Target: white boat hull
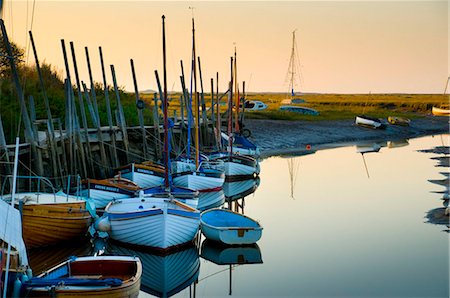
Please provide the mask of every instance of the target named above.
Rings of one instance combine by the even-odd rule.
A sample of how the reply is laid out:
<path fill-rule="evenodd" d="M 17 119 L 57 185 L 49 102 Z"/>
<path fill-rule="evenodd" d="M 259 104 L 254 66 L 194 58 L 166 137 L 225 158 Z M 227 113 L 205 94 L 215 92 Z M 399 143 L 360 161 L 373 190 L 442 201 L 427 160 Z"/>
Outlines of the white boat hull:
<path fill-rule="evenodd" d="M 175 186 L 183 187 L 188 188 L 194 190 L 201 190 L 217 188 L 221 188 L 225 180 L 224 174 L 220 177 L 211 177 L 207 176 L 194 172 L 195 173 L 186 174 L 178 176 L 173 178 L 173 182 Z"/>
<path fill-rule="evenodd" d="M 245 229 L 222 227 L 224 228 L 213 228 L 206 225 L 202 225 L 201 229 L 206 238 L 216 241 L 232 245 L 252 244 L 257 242 L 261 238 L 262 234 L 262 229 Z M 244 237 L 240 235 L 246 235 Z"/>
<path fill-rule="evenodd" d="M 258 175 L 260 171 L 259 167 L 259 163 L 254 167 L 247 165 L 241 164 L 234 162 L 224 161 L 225 167 L 225 175 L 228 176 L 247 176 Z"/>
<path fill-rule="evenodd" d="M 108 204 L 110 202 L 115 199 L 115 200 L 131 198 L 131 196 L 127 194 L 119 193 L 96 189 L 90 189 L 88 190 L 84 190 L 81 192 L 83 196 L 90 197 L 88 198 L 92 199 L 97 209 L 101 209 L 105 208 Z"/>
<path fill-rule="evenodd" d="M 134 182 L 142 188 L 146 188 L 151 187 L 162 185 L 164 182 L 164 177 L 159 176 L 135 171 L 136 172 L 130 172 L 123 174 L 122 173 L 122 177 L 130 180 Z"/>
<path fill-rule="evenodd" d="M 359 125 L 376 129 L 376 128 L 380 128 L 382 124 L 380 122 L 365 118 L 356 116 L 355 122 L 358 126 Z"/>
<path fill-rule="evenodd" d="M 192 241 L 198 232 L 199 224 L 199 211 L 195 209 L 188 210 L 176 208 L 176 204 L 156 198 L 148 199 L 132 199 L 120 201 L 110 205 L 105 209 L 110 221 L 111 229 L 109 233 L 111 238 L 118 241 L 134 245 L 144 246 L 164 250 L 184 244 Z"/>

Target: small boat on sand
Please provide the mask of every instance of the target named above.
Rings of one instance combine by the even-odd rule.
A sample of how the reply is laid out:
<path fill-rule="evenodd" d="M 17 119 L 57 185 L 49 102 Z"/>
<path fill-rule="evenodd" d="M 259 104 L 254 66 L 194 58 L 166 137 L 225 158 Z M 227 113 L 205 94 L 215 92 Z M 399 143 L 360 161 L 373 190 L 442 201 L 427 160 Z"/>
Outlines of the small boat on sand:
<path fill-rule="evenodd" d="M 360 126 L 366 127 L 374 129 L 383 128 L 383 125 L 380 119 L 375 118 L 364 115 L 358 115 L 360 116 L 356 116 L 355 123 L 356 124 Z"/>
<path fill-rule="evenodd" d="M 22 288 L 22 293 L 24 297 L 87 297 L 138 297 L 140 287 L 142 271 L 142 266 L 138 257 L 118 256 L 98 256 L 96 257 L 74 257 L 56 266 L 42 274 L 23 283 Z"/>
<path fill-rule="evenodd" d="M 318 111 L 311 108 L 306 107 L 302 106 L 286 105 L 282 105 L 284 106 L 280 106 L 279 110 L 282 111 L 294 112 L 300 114 L 317 116 L 319 113 Z"/>
<path fill-rule="evenodd" d="M 225 243 L 225 244 L 236 245 L 249 244 L 256 243 L 261 238 L 263 229 L 258 222 L 244 215 L 229 210 L 216 208 L 203 212 L 200 218 L 201 230 L 207 239 Z"/>
<path fill-rule="evenodd" d="M 393 116 L 389 116 L 387 119 L 389 123 L 393 125 L 408 126 L 410 125 L 410 119 L 401 117 Z"/>
<path fill-rule="evenodd" d="M 432 110 L 432 114 L 436 116 L 450 116 L 450 109 L 448 105 L 447 106 L 435 107 L 433 105 Z"/>

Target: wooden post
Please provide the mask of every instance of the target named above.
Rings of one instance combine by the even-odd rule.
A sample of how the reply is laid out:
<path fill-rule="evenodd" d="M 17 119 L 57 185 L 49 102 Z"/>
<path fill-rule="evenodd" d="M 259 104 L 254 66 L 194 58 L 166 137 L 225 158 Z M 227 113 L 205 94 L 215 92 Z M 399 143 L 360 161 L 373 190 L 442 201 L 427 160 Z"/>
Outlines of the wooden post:
<path fill-rule="evenodd" d="M 89 92 L 85 83 L 82 81 L 84 92 L 85 97 L 88 104 L 88 108 L 90 112 L 91 118 L 94 125 L 97 129 L 97 136 L 100 150 L 101 160 L 101 165 L 100 169 L 102 177 L 106 177 L 106 173 L 105 169 L 108 169 L 108 165 L 105 151 L 103 143 L 102 134 L 100 126 L 100 122 L 95 112 L 95 107 L 93 107 L 92 102 L 91 103 Z"/>
<path fill-rule="evenodd" d="M 202 119 L 203 135 L 205 144 L 208 146 L 210 145 L 209 143 L 208 130 L 207 131 L 208 125 L 208 121 L 206 113 L 206 108 L 204 94 L 203 84 L 200 57 L 198 57 L 198 61 L 199 75 L 201 91 L 201 99 L 202 115 Z"/>
<path fill-rule="evenodd" d="M 104 87 L 104 93 L 106 105 L 107 115 L 108 120 L 109 130 L 112 146 L 112 152 L 111 156 L 112 160 L 112 163 L 114 167 L 118 167 L 119 165 L 119 160 L 117 155 L 116 140 L 116 136 L 115 129 L 113 129 L 112 120 L 112 116 L 110 104 L 109 94 L 109 90 L 107 84 L 106 78 L 106 74 L 104 66 L 103 56 L 101 47 L 99 47 L 99 52 L 101 65 L 102 75 Z"/>
<path fill-rule="evenodd" d="M 35 147 L 34 139 L 29 116 L 26 106 L 23 90 L 20 83 L 11 47 L 3 20 L 0 18 L 0 25 L 4 43 L 6 47 L 6 54 L 8 58 L 10 64 L 12 77 L 16 90 L 18 98 L 20 105 L 22 117 L 24 123 L 25 129 L 25 135 L 26 141 L 31 143 L 33 148 Z"/>
<path fill-rule="evenodd" d="M 216 94 L 217 116 L 217 134 L 218 150 L 221 150 L 221 126 L 222 126 L 221 121 L 220 107 L 219 90 L 219 75 L 217 71 L 216 74 Z"/>
<path fill-rule="evenodd" d="M 6 141 L 3 128 L 1 117 L 1 114 L 0 116 L 0 152 L 4 151 L 5 152 L 1 155 L 3 156 L 4 154 L 5 158 L 6 164 L 4 168 L 6 169 L 6 175 L 11 175 L 12 173 L 12 171 L 9 157 L 9 153 L 7 147 Z M 3 184 L 2 178 L 0 175 L 0 180 L 2 183 Z"/>
<path fill-rule="evenodd" d="M 119 115 L 119 125 L 121 128 L 123 136 L 123 142 L 126 154 L 127 163 L 131 162 L 130 161 L 129 152 L 129 146 L 127 133 L 127 129 L 126 122 L 121 103 L 119 91 L 117 83 L 116 78 L 114 67 L 113 65 L 110 65 L 112 76 L 115 91 L 117 103 L 117 107 Z"/>
<path fill-rule="evenodd" d="M 71 110 L 70 117 L 74 117 L 74 121 L 76 133 L 76 140 L 78 147 L 78 148 L 80 155 L 83 172 L 84 177 L 88 178 L 84 152 L 81 140 L 81 134 L 79 129 L 79 125 L 77 120 L 76 109 L 74 104 L 72 84 L 71 81 L 70 73 L 65 45 L 64 39 L 61 39 L 61 43 L 66 71 L 67 79 L 68 97 L 69 97 L 71 101 L 71 105 L 73 108 L 73 110 Z"/>
<path fill-rule="evenodd" d="M 153 116 L 154 130 L 156 146 L 156 158 L 160 160 L 162 152 L 161 147 L 160 133 L 159 122 L 158 101 L 158 98 L 157 93 L 154 93 L 154 101 Z"/>
<path fill-rule="evenodd" d="M 69 174 L 67 163 L 67 156 L 63 134 L 61 119 L 57 118 L 59 132 L 60 134 L 60 140 L 62 152 L 62 158 L 63 162 L 62 163 L 64 167 L 66 175 L 67 174 Z M 61 180 L 63 181 L 63 177 Z"/>
<path fill-rule="evenodd" d="M 75 150 L 74 152 L 73 137 L 73 123 L 72 118 L 73 114 L 71 104 L 72 104 L 71 99 L 71 97 L 69 93 L 69 84 L 67 79 L 65 79 L 64 84 L 66 102 L 65 119 L 65 129 L 66 135 L 68 138 L 69 164 L 70 166 L 67 173 L 69 175 L 73 174 L 73 170 L 75 165 L 74 158 Z M 62 136 L 62 131 L 60 126 L 60 132 Z M 65 146 L 65 142 L 61 144 L 63 145 L 61 146 Z M 63 138 L 61 141 L 63 142 Z"/>
<path fill-rule="evenodd" d="M 91 89 L 91 93 L 93 100 L 94 109 L 94 113 L 96 120 L 94 124 L 97 129 L 97 134 L 100 151 L 103 168 L 101 169 L 103 177 L 106 177 L 106 172 L 108 172 L 109 166 L 107 160 L 106 153 L 104 145 L 103 136 L 101 129 L 101 123 L 98 109 L 97 98 L 92 73 L 88 49 L 89 48 L 85 47 L 85 51 L 87 63 Z M 86 92 L 87 99 L 89 98 L 89 94 L 90 93 Z"/>
<path fill-rule="evenodd" d="M 29 95 L 30 116 L 30 120 L 31 120 L 34 137 L 36 143 L 38 146 L 39 142 L 38 131 L 36 125 L 36 113 L 34 100 L 33 96 Z M 36 171 L 39 176 L 44 176 L 43 164 L 42 159 L 42 154 L 41 149 L 39 149 L 37 145 L 36 148 L 36 154 L 37 159 L 35 162 L 37 167 L 37 171 Z M 53 174 L 55 178 L 57 177 L 57 173 L 54 172 Z"/>
<path fill-rule="evenodd" d="M 92 152 L 89 139 L 88 125 L 87 122 L 85 107 L 82 94 L 82 89 L 79 76 L 74 45 L 74 44 L 71 40 L 70 45 L 71 51 L 74 69 L 76 81 L 77 88 L 77 92 L 82 120 L 84 131 L 85 139 L 85 143 L 84 148 L 88 148 L 87 149 L 88 164 L 90 168 L 91 175 L 95 175 L 93 164 Z"/>
<path fill-rule="evenodd" d="M 46 91 L 41 70 L 34 39 L 31 31 L 29 31 L 30 40 L 35 60 L 36 67 L 38 74 L 41 90 L 43 96 L 48 120 L 47 122 L 49 133 L 49 140 L 52 163 L 53 167 L 58 170 L 62 180 L 63 173 L 60 160 L 57 154 L 57 147 L 55 141 L 55 135 L 52 116 L 50 107 L 49 102 Z M 58 174 L 54 175 L 57 176 Z"/>
<path fill-rule="evenodd" d="M 132 74 L 135 91 L 136 102 L 136 106 L 138 113 L 139 123 L 141 128 L 143 141 L 143 152 L 144 160 L 148 159 L 147 158 L 147 150 L 146 131 L 144 125 L 143 113 L 142 112 L 145 106 L 145 105 L 144 101 L 140 99 L 139 94 L 135 71 L 133 59 L 130 59 Z"/>

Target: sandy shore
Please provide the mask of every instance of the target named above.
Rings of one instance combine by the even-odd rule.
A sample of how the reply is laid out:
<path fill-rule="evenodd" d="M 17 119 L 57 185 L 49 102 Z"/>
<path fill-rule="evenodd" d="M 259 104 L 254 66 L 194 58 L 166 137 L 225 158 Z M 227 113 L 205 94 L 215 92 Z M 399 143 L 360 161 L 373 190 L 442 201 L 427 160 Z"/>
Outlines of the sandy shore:
<path fill-rule="evenodd" d="M 324 121 L 294 121 L 245 119 L 245 127 L 251 130 L 252 134 L 251 138 L 260 149 L 262 158 L 277 155 L 298 155 L 305 154 L 309 152 L 322 149 L 338 147 L 347 144 L 351 144 L 366 143 L 370 141 L 396 141 L 428 135 L 445 133 L 449 132 L 449 117 L 440 117 L 426 116 L 428 117 L 412 120 L 409 127 L 389 125 L 383 130 L 376 130 L 368 128 L 360 127 L 354 124 L 354 120 Z"/>

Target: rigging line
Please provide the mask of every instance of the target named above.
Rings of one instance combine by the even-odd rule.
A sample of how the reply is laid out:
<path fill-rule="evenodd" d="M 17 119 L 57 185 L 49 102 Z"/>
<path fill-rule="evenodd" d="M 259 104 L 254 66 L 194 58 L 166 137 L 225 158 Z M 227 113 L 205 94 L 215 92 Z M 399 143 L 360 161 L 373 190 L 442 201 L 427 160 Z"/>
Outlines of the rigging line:
<path fill-rule="evenodd" d="M 227 269 L 223 269 L 219 271 L 206 276 L 203 278 L 198 280 L 198 283 L 208 278 L 221 273 L 229 270 L 229 268 L 225 268 Z M 233 269 L 241 265 L 242 264 L 237 264 L 235 265 L 231 265 Z"/>

